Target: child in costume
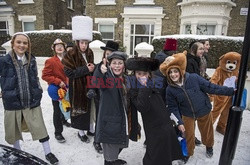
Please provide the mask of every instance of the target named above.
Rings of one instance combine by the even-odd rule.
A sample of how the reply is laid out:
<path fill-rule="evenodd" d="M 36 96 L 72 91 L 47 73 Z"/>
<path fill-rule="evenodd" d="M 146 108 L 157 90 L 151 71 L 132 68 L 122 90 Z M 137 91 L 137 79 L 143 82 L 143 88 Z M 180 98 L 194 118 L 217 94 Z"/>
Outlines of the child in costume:
<path fill-rule="evenodd" d="M 187 142 L 188 154 L 187 159 L 194 154 L 195 142 L 195 129 L 194 127 L 196 119 L 197 121 L 198 127 L 201 134 L 202 143 L 206 146 L 206 156 L 212 158 L 213 154 L 214 136 L 211 111 L 212 106 L 208 97 L 207 93 L 212 94 L 232 96 L 234 93 L 234 88 L 229 88 L 225 86 L 221 86 L 213 84 L 203 78 L 195 73 L 191 73 L 185 72 L 187 62 L 186 59 L 186 50 L 182 53 L 175 54 L 165 59 L 165 61 L 160 65 L 160 69 L 163 74 L 167 77 L 169 84 L 166 90 L 167 104 L 169 112 L 174 114 L 178 119 L 178 127 L 181 132 L 185 134 Z"/>
<path fill-rule="evenodd" d="M 146 139 L 146 152 L 143 159 L 143 165 L 171 165 L 173 160 L 178 160 L 183 158 L 181 149 L 174 129 L 172 123 L 170 119 L 170 115 L 167 110 L 164 102 L 159 91 L 156 87 L 152 78 L 151 72 L 157 70 L 159 66 L 159 60 L 155 59 L 140 57 L 135 58 L 131 58 L 127 60 L 126 65 L 127 69 L 134 71 L 134 76 L 128 78 L 127 81 L 128 86 L 130 87 L 128 92 L 130 103 L 140 112 L 141 112 Z"/>
<path fill-rule="evenodd" d="M 236 86 L 236 79 L 238 78 L 241 56 L 239 53 L 235 52 L 228 52 L 220 57 L 219 60 L 219 65 L 216 69 L 210 81 L 211 82 L 215 84 L 220 85 L 233 84 L 233 86 Z M 232 105 L 232 96 L 212 96 L 213 104 L 213 108 L 212 112 L 213 122 L 214 124 L 217 119 L 219 116 L 219 119 L 216 127 L 216 131 L 224 135 L 225 133 L 228 115 L 229 115 L 229 110 Z"/>

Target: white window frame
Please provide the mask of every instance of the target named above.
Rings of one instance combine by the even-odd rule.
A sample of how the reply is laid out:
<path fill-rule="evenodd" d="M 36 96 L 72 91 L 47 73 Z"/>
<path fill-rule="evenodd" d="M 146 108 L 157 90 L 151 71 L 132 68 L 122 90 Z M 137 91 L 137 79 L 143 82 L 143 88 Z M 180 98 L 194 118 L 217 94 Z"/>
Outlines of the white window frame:
<path fill-rule="evenodd" d="M 136 47 L 135 42 L 136 42 L 135 39 L 137 36 L 144 37 L 142 36 L 147 37 L 148 37 L 149 41 L 148 44 L 151 44 L 151 42 L 153 39 L 155 35 L 155 30 L 156 26 L 155 28 L 155 23 L 149 23 L 151 22 L 147 23 L 146 22 L 144 23 L 131 23 L 130 26 L 130 37 L 134 37 L 133 38 L 132 44 L 133 43 L 132 47 L 130 46 L 129 54 L 131 54 L 134 58 L 135 54 L 135 45 Z M 138 25 L 149 26 L 149 34 L 138 34 L 134 33 L 136 32 L 136 26 Z M 152 27 L 153 25 L 154 27 L 154 31 L 153 31 L 154 33 L 152 34 L 151 35 Z M 133 24 L 133 33 L 131 33 L 131 28 Z M 132 50 L 132 54 L 131 52 Z"/>
<path fill-rule="evenodd" d="M 116 5 L 116 4 L 115 0 L 97 0 L 99 1 L 95 4 L 98 5 Z"/>
<path fill-rule="evenodd" d="M 1 21 L 0 19 L 0 22 L 6 22 L 6 26 L 5 29 L 0 29 L 0 31 L 6 31 L 7 35 L 9 34 L 9 22 L 7 21 Z"/>
<path fill-rule="evenodd" d="M 101 34 L 102 32 L 100 30 L 100 26 L 106 26 L 104 25 L 109 26 L 113 26 L 112 32 L 113 34 L 112 38 L 105 38 L 107 39 L 103 38 L 102 39 L 103 41 L 107 41 L 110 40 L 114 41 L 115 31 L 115 25 L 113 24 L 105 24 L 107 23 L 104 24 L 100 23 L 102 24 L 98 24 L 98 30 Z"/>
<path fill-rule="evenodd" d="M 33 4 L 35 2 L 32 0 L 21 0 L 17 3 L 20 4 Z"/>
<path fill-rule="evenodd" d="M 104 41 L 110 40 L 114 40 L 115 38 L 115 23 L 116 25 L 118 21 L 117 18 L 95 18 L 95 23 L 98 24 L 98 30 L 100 33 L 100 25 L 112 25 L 113 27 L 113 39 L 105 39 L 103 38 Z"/>
<path fill-rule="evenodd" d="M 134 0 L 136 1 L 132 4 L 135 5 L 155 5 L 154 0 Z"/>
<path fill-rule="evenodd" d="M 34 15 L 30 16 L 29 14 L 29 16 L 25 15 L 26 16 L 18 16 L 18 20 L 21 21 L 22 21 L 22 31 L 24 31 L 24 22 L 35 22 L 36 20 L 36 16 Z"/>
<path fill-rule="evenodd" d="M 74 4 L 73 0 L 67 0 L 67 8 L 69 9 L 73 9 L 74 5 Z"/>

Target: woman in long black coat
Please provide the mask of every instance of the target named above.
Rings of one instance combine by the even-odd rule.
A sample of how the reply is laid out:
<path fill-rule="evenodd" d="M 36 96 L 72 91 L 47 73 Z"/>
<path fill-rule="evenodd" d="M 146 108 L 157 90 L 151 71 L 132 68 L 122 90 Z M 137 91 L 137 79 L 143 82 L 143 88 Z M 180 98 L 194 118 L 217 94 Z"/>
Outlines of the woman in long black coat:
<path fill-rule="evenodd" d="M 170 119 L 170 115 L 167 110 L 164 102 L 161 96 L 159 91 L 155 88 L 153 82 L 150 78 L 151 74 L 151 71 L 158 69 L 159 64 L 158 60 L 149 58 L 132 58 L 127 60 L 126 67 L 127 65 L 127 69 L 135 71 L 135 77 L 131 77 L 126 80 L 130 82 L 129 98 L 130 97 L 131 104 L 135 105 L 138 111 L 141 112 L 147 143 L 146 152 L 143 159 L 143 165 L 171 165 L 173 160 L 177 160 L 183 158 L 181 149 L 174 129 L 172 123 Z M 137 81 L 132 80 L 133 78 Z"/>

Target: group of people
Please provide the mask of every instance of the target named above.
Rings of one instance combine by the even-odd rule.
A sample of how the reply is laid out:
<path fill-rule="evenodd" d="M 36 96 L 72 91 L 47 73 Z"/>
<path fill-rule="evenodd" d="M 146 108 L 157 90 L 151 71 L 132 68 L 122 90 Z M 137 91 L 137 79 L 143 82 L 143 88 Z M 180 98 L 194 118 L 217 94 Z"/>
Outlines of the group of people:
<path fill-rule="evenodd" d="M 213 124 L 211 116 L 211 104 L 207 94 L 234 95 L 234 89 L 229 87 L 216 85 L 209 82 L 207 77 L 202 78 L 203 74 L 200 63 L 198 73 L 188 73 L 189 59 L 186 50 L 182 53 L 176 53 L 177 42 L 173 39 L 168 39 L 162 52 L 154 58 L 140 57 L 128 58 L 127 53 L 119 51 L 119 44 L 113 41 L 108 41 L 105 47 L 101 47 L 104 51 L 102 61 L 98 64 L 94 64 L 94 53 L 89 47 L 89 43 L 92 39 L 92 18 L 85 16 L 75 16 L 72 20 L 72 35 L 75 42 L 73 48 L 67 51 L 65 43 L 60 39 L 56 39 L 52 45 L 54 56 L 46 60 L 42 73 L 42 79 L 47 82 L 65 90 L 69 95 L 69 107 L 71 127 L 78 129 L 78 138 L 85 143 L 90 143 L 89 136 L 94 136 L 93 144 L 97 152 L 104 155 L 104 165 L 123 165 L 128 163 L 124 160 L 119 159 L 120 152 L 129 146 L 129 139 L 137 141 L 141 134 L 141 127 L 138 121 L 137 111 L 141 113 L 146 142 L 146 150 L 143 160 L 143 165 L 161 165 L 171 164 L 175 160 L 186 160 L 194 154 L 195 140 L 195 120 L 201 133 L 201 141 L 206 147 L 206 155 L 212 158 L 214 141 L 213 130 Z M 42 90 L 38 78 L 35 58 L 31 53 L 31 45 L 29 37 L 24 33 L 15 33 L 11 39 L 12 50 L 0 60 L 0 66 L 1 86 L 3 95 L 4 113 L 5 140 L 15 148 L 21 150 L 19 142 L 22 138 L 22 131 L 31 131 L 32 138 L 41 142 L 44 150 L 46 159 L 52 164 L 57 164 L 59 161 L 50 149 L 49 138 L 43 119 L 40 105 L 42 96 Z M 66 141 L 63 135 L 63 124 L 64 118 L 61 112 L 59 100 L 52 99 L 53 110 L 53 122 L 55 130 L 54 137 L 60 144 Z M 188 155 L 184 156 L 176 133 L 181 133 L 187 140 Z M 191 47 L 191 56 L 199 56 L 205 45 L 195 42 Z M 177 118 L 176 131 L 170 118 L 171 113 Z M 127 70 L 131 71 L 129 75 Z M 92 85 L 89 85 L 90 80 Z"/>

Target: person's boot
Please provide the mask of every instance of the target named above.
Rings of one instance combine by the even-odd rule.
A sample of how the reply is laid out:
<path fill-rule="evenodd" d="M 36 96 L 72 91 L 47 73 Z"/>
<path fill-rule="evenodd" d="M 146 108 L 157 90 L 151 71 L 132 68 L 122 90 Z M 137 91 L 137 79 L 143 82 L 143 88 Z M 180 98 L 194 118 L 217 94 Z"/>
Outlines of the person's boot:
<path fill-rule="evenodd" d="M 195 144 L 196 146 L 200 146 L 202 144 L 200 140 L 196 137 L 195 138 Z"/>
<path fill-rule="evenodd" d="M 67 127 L 71 127 L 71 122 L 70 124 L 67 120 L 63 120 L 62 122 L 64 126 L 65 125 Z"/>
<path fill-rule="evenodd" d="M 216 130 L 217 132 L 223 135 L 225 135 L 225 129 L 224 129 L 221 127 L 217 125 Z"/>
<path fill-rule="evenodd" d="M 183 161 L 185 165 L 188 161 L 189 159 L 189 156 L 184 156 L 182 160 L 183 160 Z"/>
<path fill-rule="evenodd" d="M 94 140 L 93 145 L 96 151 L 100 154 L 104 153 L 103 152 L 103 151 L 102 147 L 100 143 L 96 143 Z"/>
<path fill-rule="evenodd" d="M 104 160 L 104 165 L 125 165 L 128 163 L 126 161 L 121 159 L 118 159 L 114 161 L 108 161 Z"/>
<path fill-rule="evenodd" d="M 89 143 L 90 141 L 87 135 L 85 135 L 81 136 L 78 132 L 78 136 L 82 142 Z"/>
<path fill-rule="evenodd" d="M 47 159 L 50 163 L 50 164 L 54 165 L 58 164 L 59 161 L 58 160 L 53 153 L 48 153 L 50 154 L 45 155 L 46 161 Z"/>
<path fill-rule="evenodd" d="M 65 138 L 61 135 L 63 134 L 57 134 L 59 135 L 55 135 L 55 139 L 60 143 L 62 143 L 66 142 Z"/>
<path fill-rule="evenodd" d="M 206 147 L 206 155 L 209 159 L 210 158 L 213 156 L 213 147 Z"/>

